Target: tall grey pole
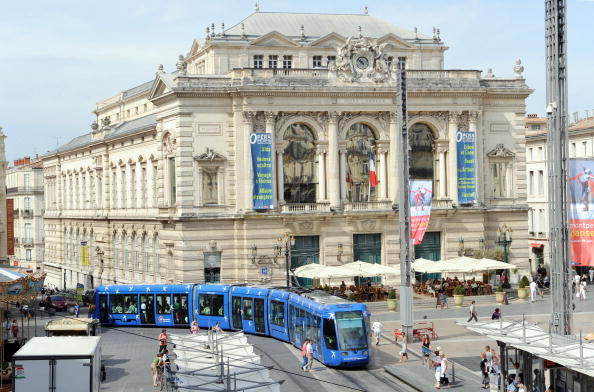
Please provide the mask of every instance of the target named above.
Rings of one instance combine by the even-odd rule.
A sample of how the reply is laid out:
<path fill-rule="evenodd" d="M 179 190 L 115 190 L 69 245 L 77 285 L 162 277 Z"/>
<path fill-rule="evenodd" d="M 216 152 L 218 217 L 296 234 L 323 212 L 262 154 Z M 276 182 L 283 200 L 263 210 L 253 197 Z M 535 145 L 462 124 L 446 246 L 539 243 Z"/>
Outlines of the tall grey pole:
<path fill-rule="evenodd" d="M 551 279 L 552 315 L 553 332 L 560 334 L 572 334 L 572 296 L 570 270 L 570 257 L 568 223 L 568 177 L 567 98 L 567 51 L 566 0 L 545 0 L 546 69 L 547 77 L 547 105 L 548 133 L 547 146 L 548 162 L 549 232 Z"/>
<path fill-rule="evenodd" d="M 407 114 L 407 99 L 406 62 L 405 57 L 398 57 L 398 76 L 397 115 L 400 132 L 400 158 L 398 161 L 398 168 L 400 175 L 399 215 L 400 237 L 400 269 L 401 273 L 400 294 L 400 315 L 403 333 L 406 333 L 409 342 L 412 341 L 413 313 L 413 300 L 411 282 L 411 241 L 410 218 L 409 183 L 409 148 Z"/>

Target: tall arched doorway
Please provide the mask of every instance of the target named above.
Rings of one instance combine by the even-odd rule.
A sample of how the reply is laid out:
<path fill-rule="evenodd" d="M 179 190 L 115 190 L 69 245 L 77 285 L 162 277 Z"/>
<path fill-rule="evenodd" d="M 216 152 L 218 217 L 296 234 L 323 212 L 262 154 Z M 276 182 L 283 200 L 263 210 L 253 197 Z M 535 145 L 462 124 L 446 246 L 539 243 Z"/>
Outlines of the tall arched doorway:
<path fill-rule="evenodd" d="M 410 158 L 410 167 L 409 171 L 411 179 L 433 179 L 434 173 L 434 153 L 433 155 L 434 139 L 433 134 L 431 130 L 427 125 L 420 123 L 413 125 L 409 132 Z"/>
<path fill-rule="evenodd" d="M 287 127 L 284 133 L 283 140 L 283 169 L 284 191 L 284 199 L 286 203 L 316 203 L 317 169 L 315 139 L 314 135 L 310 127 L 302 123 L 296 123 Z"/>
<path fill-rule="evenodd" d="M 375 150 L 376 138 L 371 128 L 365 124 L 361 123 L 355 123 L 347 131 L 345 135 L 346 146 L 347 174 L 347 197 L 350 202 L 364 202 L 377 200 L 377 187 L 370 182 L 370 162 L 372 154 L 375 154 Z M 377 164 L 377 158 L 373 159 Z"/>

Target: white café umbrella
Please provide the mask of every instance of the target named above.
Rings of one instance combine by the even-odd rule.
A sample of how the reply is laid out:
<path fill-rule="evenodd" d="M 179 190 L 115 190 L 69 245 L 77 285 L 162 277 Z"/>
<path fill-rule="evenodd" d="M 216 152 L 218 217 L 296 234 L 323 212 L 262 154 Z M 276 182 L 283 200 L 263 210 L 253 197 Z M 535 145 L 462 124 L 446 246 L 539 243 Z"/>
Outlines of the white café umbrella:
<path fill-rule="evenodd" d="M 302 278 L 307 278 L 311 279 L 316 278 L 318 273 L 326 268 L 326 266 L 314 263 L 303 265 L 294 270 L 293 273 L 296 276 Z"/>
<path fill-rule="evenodd" d="M 470 272 L 469 268 L 455 264 L 445 260 L 443 260 L 436 262 L 431 261 L 428 263 L 423 263 L 417 264 L 417 262 L 413 263 L 412 267 L 416 272 L 427 273 L 449 273 L 447 272 L 456 273 L 461 273 Z"/>
<path fill-rule="evenodd" d="M 479 259 L 479 260 L 483 266 L 484 265 L 486 270 L 503 269 L 512 269 L 516 268 L 516 266 L 512 264 L 503 262 L 496 260 L 485 258 Z"/>
<path fill-rule="evenodd" d="M 372 277 L 382 275 L 399 275 L 401 270 L 381 264 L 358 261 L 349 263 L 345 264 L 339 267 L 342 270 L 350 272 L 350 276 L 368 277 Z"/>
<path fill-rule="evenodd" d="M 446 260 L 449 263 L 465 270 L 460 272 L 466 272 L 470 273 L 478 271 L 482 271 L 485 270 L 483 263 L 481 263 L 480 259 L 473 258 L 466 256 L 462 256 Z"/>

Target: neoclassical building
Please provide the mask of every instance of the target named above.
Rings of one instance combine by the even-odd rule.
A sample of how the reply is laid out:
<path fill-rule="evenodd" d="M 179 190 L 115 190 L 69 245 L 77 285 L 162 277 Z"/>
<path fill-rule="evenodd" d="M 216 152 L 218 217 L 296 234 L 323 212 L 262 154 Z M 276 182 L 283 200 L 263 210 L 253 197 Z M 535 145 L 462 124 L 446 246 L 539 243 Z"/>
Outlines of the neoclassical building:
<path fill-rule="evenodd" d="M 494 246 L 498 228 L 504 224 L 514 229 L 510 261 L 527 270 L 528 245 L 525 152 L 525 99 L 530 93 L 518 61 L 511 77 L 499 77 L 476 70 L 449 70 L 444 68 L 445 45 L 435 28 L 431 36 L 404 30 L 371 15 L 340 15 L 256 12 L 231 28 L 208 26 L 204 38 L 194 40 L 188 53 L 179 57 L 173 73 L 160 66 L 153 80 L 100 102 L 90 131 L 43 157 L 46 189 L 46 270 L 49 281 L 61 286 L 122 282 L 200 282 L 204 281 L 284 283 L 286 258 L 277 241 L 287 232 L 295 237 L 289 267 L 313 262 L 331 265 L 360 260 L 398 265 L 399 123 L 396 98 L 396 67 L 398 58 L 406 58 L 412 178 L 433 180 L 432 217 L 423 243 L 415 247 L 416 256 L 438 260 L 457 255 L 461 247 Z M 254 174 L 249 134 L 266 132 L 272 137 L 270 167 L 271 208 L 254 209 Z M 458 203 L 456 132 L 473 132 L 476 138 L 476 203 Z M 374 156 L 378 185 L 369 186 L 370 156 Z"/>

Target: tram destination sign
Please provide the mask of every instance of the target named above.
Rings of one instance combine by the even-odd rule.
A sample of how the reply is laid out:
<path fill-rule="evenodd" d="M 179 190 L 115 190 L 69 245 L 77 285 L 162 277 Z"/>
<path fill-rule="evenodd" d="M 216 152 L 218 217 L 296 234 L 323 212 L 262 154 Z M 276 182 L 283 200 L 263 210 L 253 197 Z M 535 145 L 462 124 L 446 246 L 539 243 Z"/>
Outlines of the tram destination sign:
<path fill-rule="evenodd" d="M 273 209 L 273 189 L 272 166 L 272 133 L 250 133 L 250 139 L 253 175 L 253 208 L 257 210 Z"/>

